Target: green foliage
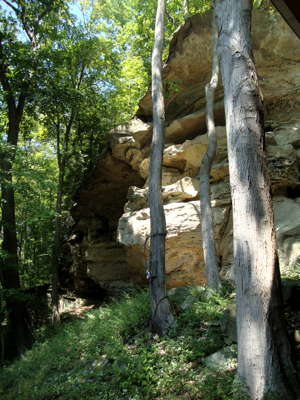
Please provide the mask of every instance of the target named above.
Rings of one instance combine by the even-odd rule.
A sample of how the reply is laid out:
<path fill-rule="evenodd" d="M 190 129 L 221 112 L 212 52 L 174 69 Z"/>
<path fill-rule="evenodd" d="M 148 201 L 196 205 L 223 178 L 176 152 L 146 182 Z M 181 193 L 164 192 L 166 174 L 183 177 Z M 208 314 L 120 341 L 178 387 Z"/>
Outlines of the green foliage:
<path fill-rule="evenodd" d="M 130 0 L 124 1 L 116 0 L 94 1 L 85 0 L 81 2 L 85 10 L 89 10 L 94 28 L 103 35 L 113 41 L 114 40 L 116 53 L 119 64 L 119 72 L 115 82 L 118 93 L 116 99 L 119 107 L 122 111 L 122 117 L 120 122 L 126 122 L 136 109 L 139 99 L 146 90 L 150 82 L 151 68 L 151 59 L 154 37 L 154 29 L 156 9 L 156 0 Z M 165 36 L 164 57 L 166 57 L 169 43 L 173 33 L 184 20 L 184 13 L 182 1 L 176 0 L 171 0 L 167 2 L 167 15 L 165 21 Z M 212 6 L 210 0 L 192 0 L 190 3 L 190 13 L 203 12 L 207 10 Z"/>
<path fill-rule="evenodd" d="M 19 269 L 22 285 L 26 287 L 41 284 L 50 280 L 51 246 L 54 235 L 54 219 L 65 211 L 56 209 L 56 195 L 59 190 L 62 194 L 65 210 L 70 208 L 72 196 L 82 181 L 85 175 L 94 165 L 103 147 L 105 136 L 112 127 L 119 122 L 119 115 L 114 99 L 117 95 L 115 76 L 118 71 L 112 42 L 106 37 L 96 35 L 79 24 L 68 12 L 65 2 L 61 0 L 37 2 L 29 1 L 11 1 L 12 8 L 0 9 L 0 65 L 6 80 L 1 79 L 0 94 L 0 154 L 17 154 L 12 171 L 14 188 L 16 193 L 16 218 L 17 222 Z M 26 99 L 21 121 L 19 137 L 19 146 L 13 146 L 7 143 L 8 117 L 8 105 L 3 101 L 13 95 L 16 105 L 21 95 Z"/>
<path fill-rule="evenodd" d="M 16 202 L 16 215 L 19 245 L 20 275 L 23 287 L 27 287 L 39 285 L 49 282 L 51 258 L 49 243 L 51 243 L 53 234 L 55 211 L 54 213 L 57 174 L 57 168 L 54 150 L 50 144 L 44 142 L 36 135 L 35 139 L 26 142 L 18 148 L 15 165 L 13 170 Z"/>
<path fill-rule="evenodd" d="M 48 143 L 44 143 L 40 127 L 36 124 L 31 124 L 31 133 L 27 140 L 22 141 L 17 149 L 0 138 L 0 152 L 6 153 L 13 150 L 16 154 L 15 161 L 13 167 L 13 185 L 15 192 L 17 234 L 18 232 L 19 244 L 18 254 L 20 263 L 19 267 L 20 276 L 23 287 L 38 285 L 49 281 L 50 260 L 49 253 L 49 243 L 53 234 L 54 204 L 54 196 L 56 188 L 57 169 L 53 147 Z M 1 257 L 3 261 L 6 257 L 2 250 Z"/>
<path fill-rule="evenodd" d="M 189 307 L 179 313 L 176 327 L 164 338 L 152 337 L 147 327 L 150 313 L 148 302 L 148 292 L 138 292 L 93 311 L 87 312 L 82 319 L 64 324 L 55 335 L 34 346 L 32 350 L 26 352 L 21 360 L 3 369 L 0 375 L 0 395 L 3 400 L 45 400 L 56 399 L 60 400 L 81 399 L 114 400 L 118 399 L 153 400 L 199 399 L 212 400 L 242 400 L 247 398 L 234 382 L 235 371 L 223 372 L 216 372 L 205 367 L 203 363 L 204 357 L 224 346 L 223 339 L 218 322 L 223 309 L 228 303 L 227 299 L 214 294 L 208 298 L 205 292 L 191 288 L 187 295 L 191 302 Z"/>
<path fill-rule="evenodd" d="M 298 260 L 295 264 L 293 268 L 288 270 L 281 274 L 282 278 L 293 280 L 300 280 L 300 260 Z"/>

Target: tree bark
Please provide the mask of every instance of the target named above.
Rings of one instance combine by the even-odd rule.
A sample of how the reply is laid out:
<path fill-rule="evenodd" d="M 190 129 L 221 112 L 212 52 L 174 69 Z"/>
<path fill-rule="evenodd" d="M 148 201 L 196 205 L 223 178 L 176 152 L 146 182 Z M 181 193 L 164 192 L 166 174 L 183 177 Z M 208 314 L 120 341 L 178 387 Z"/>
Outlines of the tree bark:
<path fill-rule="evenodd" d="M 248 388 L 252 399 L 260 400 L 273 393 L 286 400 L 299 399 L 299 383 L 292 361 L 291 350 L 283 322 L 279 272 L 276 255 L 276 247 L 269 179 L 264 155 L 263 107 L 252 52 L 250 31 L 251 31 L 252 0 L 215 0 L 215 8 L 217 17 L 219 36 L 219 51 L 225 99 L 226 127 L 228 138 L 228 150 L 233 216 L 234 248 L 237 300 L 238 368 L 238 375 Z"/>
<path fill-rule="evenodd" d="M 17 107 L 12 96 L 9 95 L 6 97 L 8 109 L 8 116 L 9 120 L 6 143 L 8 147 L 1 155 L 1 160 L 0 164 L 1 172 L 1 192 L 2 224 L 3 234 L 2 249 L 3 253 L 0 267 L 1 271 L 0 277 L 3 288 L 10 291 L 6 300 L 8 312 L 9 328 L 9 334 L 6 336 L 10 339 L 10 343 L 5 343 L 5 356 L 10 359 L 16 357 L 32 344 L 32 336 L 28 324 L 28 317 L 25 303 L 17 291 L 21 288 L 18 267 L 18 248 L 16 224 L 15 211 L 15 199 L 12 172 L 12 167 L 15 157 L 21 118 L 23 114 L 25 97 L 20 98 Z"/>
<path fill-rule="evenodd" d="M 213 43 L 212 72 L 211 81 L 205 86 L 206 98 L 206 106 L 207 110 L 206 115 L 206 121 L 208 133 L 208 148 L 203 158 L 201 165 L 199 174 L 200 186 L 200 199 L 201 219 L 202 241 L 203 252 L 206 272 L 208 287 L 213 290 L 217 290 L 221 287 L 219 276 L 214 233 L 214 225 L 210 194 L 210 173 L 213 161 L 215 157 L 217 146 L 217 141 L 214 118 L 214 93 L 218 84 L 219 68 L 219 61 L 217 51 L 217 33 L 215 21 L 215 16 L 213 13 Z"/>
<path fill-rule="evenodd" d="M 55 212 L 56 212 L 54 229 L 55 227 L 52 249 L 52 268 L 51 291 L 51 299 L 52 317 L 51 315 L 52 324 L 56 324 L 60 322 L 59 301 L 59 280 L 58 273 L 59 267 L 60 253 L 62 230 L 62 207 L 63 191 L 65 168 L 65 162 L 64 153 L 62 156 L 60 140 L 61 141 L 60 129 L 61 129 L 59 122 L 56 128 L 56 140 L 57 144 L 56 149 L 57 156 L 58 174 L 58 178 L 56 196 L 56 201 Z"/>
<path fill-rule="evenodd" d="M 56 324 L 60 321 L 59 302 L 59 279 L 58 275 L 60 254 L 61 241 L 62 231 L 62 215 L 61 217 L 62 209 L 63 183 L 63 178 L 61 169 L 59 169 L 59 180 L 57 186 L 56 201 L 56 205 L 55 209 L 56 213 L 55 222 L 55 229 L 52 248 L 52 264 L 51 295 L 51 299 L 52 317 L 51 315 L 52 324 Z"/>
<path fill-rule="evenodd" d="M 164 145 L 164 104 L 162 78 L 162 54 L 164 34 L 164 24 L 165 0 L 158 0 L 155 30 L 155 41 L 152 56 L 152 91 L 153 113 L 153 131 L 150 166 L 149 198 L 151 229 L 150 254 L 149 269 L 148 274 L 150 291 L 152 315 L 151 320 L 151 327 L 152 331 L 161 335 L 165 334 L 173 322 L 173 318 L 166 292 L 165 277 L 165 248 L 166 226 L 161 191 L 162 164 Z"/>

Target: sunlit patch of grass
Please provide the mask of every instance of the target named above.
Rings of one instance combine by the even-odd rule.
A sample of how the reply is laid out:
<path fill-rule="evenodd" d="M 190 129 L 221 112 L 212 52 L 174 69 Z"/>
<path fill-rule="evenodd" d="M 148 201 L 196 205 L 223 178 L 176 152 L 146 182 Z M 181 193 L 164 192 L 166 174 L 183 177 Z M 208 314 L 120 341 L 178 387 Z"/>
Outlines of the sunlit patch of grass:
<path fill-rule="evenodd" d="M 148 329 L 149 313 L 148 291 L 142 291 L 129 295 L 104 307 L 86 312 L 84 319 L 70 322 L 62 325 L 56 335 L 36 345 L 19 360 L 0 372 L 0 396 L 2 400 L 122 400 L 164 400 L 189 399 L 224 400 L 243 399 L 233 390 L 234 371 L 221 373 L 212 371 L 205 367 L 203 361 L 205 356 L 225 346 L 218 321 L 229 300 L 225 297 L 214 295 L 207 297 L 204 290 L 196 290 L 192 287 L 188 292 L 190 304 L 177 315 L 177 326 L 172 329 L 168 336 L 161 338 L 151 335 Z"/>

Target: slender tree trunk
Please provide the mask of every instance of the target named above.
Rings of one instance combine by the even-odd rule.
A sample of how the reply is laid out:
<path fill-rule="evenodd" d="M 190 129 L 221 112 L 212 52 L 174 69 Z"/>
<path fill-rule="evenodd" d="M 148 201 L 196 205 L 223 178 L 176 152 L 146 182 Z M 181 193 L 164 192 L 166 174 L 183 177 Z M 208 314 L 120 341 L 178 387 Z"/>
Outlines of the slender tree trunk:
<path fill-rule="evenodd" d="M 59 121 L 56 126 L 56 131 L 57 135 L 56 140 L 57 144 L 56 148 L 59 173 L 56 197 L 56 208 L 55 229 L 52 252 L 52 289 L 51 293 L 52 305 L 52 323 L 59 322 L 60 318 L 59 309 L 59 278 L 58 274 L 59 270 L 59 262 L 61 253 L 62 237 L 62 207 L 66 166 L 68 156 L 70 136 L 75 116 L 75 112 L 74 108 L 71 112 L 70 118 L 65 128 L 63 139 L 61 137 L 61 127 Z M 60 144 L 62 140 L 64 144 Z"/>
<path fill-rule="evenodd" d="M 93 166 L 95 161 L 95 155 L 98 154 L 97 149 L 95 145 L 94 138 L 94 132 L 92 131 L 90 136 L 89 139 L 89 148 L 88 152 L 89 156 L 89 168 L 90 170 Z"/>
<path fill-rule="evenodd" d="M 151 324 L 152 331 L 161 335 L 165 334 L 173 321 L 169 303 L 166 292 L 165 279 L 165 248 L 166 226 L 161 191 L 162 163 L 164 144 L 164 104 L 162 78 L 162 54 L 164 34 L 164 24 L 165 0 L 158 0 L 155 30 L 155 41 L 152 56 L 152 91 L 153 113 L 153 132 L 150 167 L 149 198 L 151 229 L 149 272 L 149 281 L 152 313 Z"/>
<path fill-rule="evenodd" d="M 59 282 L 58 271 L 59 267 L 60 251 L 62 232 L 62 215 L 61 217 L 62 209 L 62 193 L 63 189 L 62 180 L 62 174 L 60 169 L 59 171 L 59 181 L 57 186 L 56 203 L 55 212 L 56 210 L 55 225 L 55 229 L 53 242 L 52 253 L 52 271 L 51 294 L 52 316 L 52 323 L 55 324 L 60 321 L 59 304 Z"/>
<path fill-rule="evenodd" d="M 52 249 L 52 288 L 51 292 L 52 318 L 52 324 L 58 323 L 60 319 L 59 306 L 59 263 L 61 254 L 62 238 L 62 211 L 66 166 L 68 158 L 69 146 L 71 132 L 76 114 L 76 106 L 71 109 L 70 117 L 65 127 L 65 131 L 63 137 L 61 137 L 61 125 L 59 119 L 55 125 L 56 131 L 56 145 L 57 161 L 59 173 L 56 196 L 56 209 L 55 228 Z M 79 72 L 78 81 L 74 89 L 79 90 L 84 76 L 85 66 L 86 65 L 82 64 Z"/>
<path fill-rule="evenodd" d="M 185 19 L 189 18 L 190 14 L 189 13 L 189 0 L 183 0 L 184 13 L 184 17 Z"/>
<path fill-rule="evenodd" d="M 56 213 L 54 225 L 54 235 L 52 247 L 52 265 L 51 288 L 51 292 L 52 324 L 56 324 L 60 321 L 59 304 L 59 283 L 58 272 L 60 255 L 61 235 L 61 224 L 62 202 L 62 195 L 64 176 L 64 163 L 62 162 L 61 145 L 61 128 L 59 120 L 56 125 L 56 148 L 58 171 L 58 178 L 56 194 L 56 202 L 55 211 Z"/>
<path fill-rule="evenodd" d="M 206 94 L 206 102 L 207 112 L 206 119 L 208 134 L 208 149 L 204 156 L 201 164 L 199 176 L 200 180 L 200 198 L 201 218 L 202 240 L 203 251 L 208 287 L 213 290 L 217 290 L 221 287 L 219 276 L 214 233 L 214 225 L 210 194 L 210 173 L 213 161 L 215 157 L 217 146 L 217 141 L 214 118 L 214 93 L 218 84 L 219 66 L 219 61 L 217 51 L 217 33 L 215 21 L 215 16 L 213 13 L 213 43 L 212 72 L 211 80 L 206 86 L 205 90 Z"/>
<path fill-rule="evenodd" d="M 252 52 L 250 32 L 252 4 L 252 0 L 215 0 L 215 8 L 217 17 L 219 36 L 219 51 L 225 98 L 225 106 L 233 216 L 234 250 L 237 297 L 238 368 L 238 374 L 249 390 L 252 399 L 261 400 L 271 393 L 275 393 L 285 400 L 299 398 L 299 383 L 291 358 L 291 351 L 281 312 L 280 276 L 276 259 L 276 247 L 269 179 L 267 173 L 263 144 L 264 140 L 263 123 L 263 109 Z"/>

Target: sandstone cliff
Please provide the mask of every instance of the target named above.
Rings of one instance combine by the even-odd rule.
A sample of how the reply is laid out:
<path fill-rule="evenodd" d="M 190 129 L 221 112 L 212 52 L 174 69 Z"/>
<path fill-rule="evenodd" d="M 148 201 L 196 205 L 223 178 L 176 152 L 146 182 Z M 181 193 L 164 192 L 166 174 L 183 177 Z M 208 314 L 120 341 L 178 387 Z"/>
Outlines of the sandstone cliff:
<path fill-rule="evenodd" d="M 74 261 L 70 270 L 72 284 L 79 293 L 91 280 L 105 288 L 111 288 L 146 283 L 145 276 L 149 246 L 149 211 L 147 207 L 147 185 L 151 136 L 151 96 L 148 92 L 140 103 L 136 117 L 126 125 L 117 127 L 111 134 L 108 148 L 83 188 L 76 195 L 76 203 L 72 212 L 75 222 L 70 242 Z M 166 256 L 167 282 L 169 287 L 193 283 L 199 284 L 205 281 L 201 243 L 201 218 L 199 210 L 199 190 L 197 176 L 202 157 L 207 147 L 207 136 L 205 132 L 205 108 L 204 87 L 209 78 L 210 70 L 210 15 L 194 15 L 176 30 L 170 46 L 170 53 L 163 70 L 166 87 L 166 142 L 163 165 L 163 194 L 167 223 Z M 255 57 L 266 109 L 266 135 L 267 155 L 271 177 L 279 257 L 281 269 L 294 267 L 300 259 L 300 191 L 299 174 L 300 138 L 300 42 L 280 16 L 255 12 L 253 24 L 253 42 Z M 223 276 L 230 276 L 232 261 L 232 224 L 231 207 L 222 88 L 218 88 L 216 99 L 216 120 L 218 127 L 218 151 L 211 175 L 217 249 Z"/>

